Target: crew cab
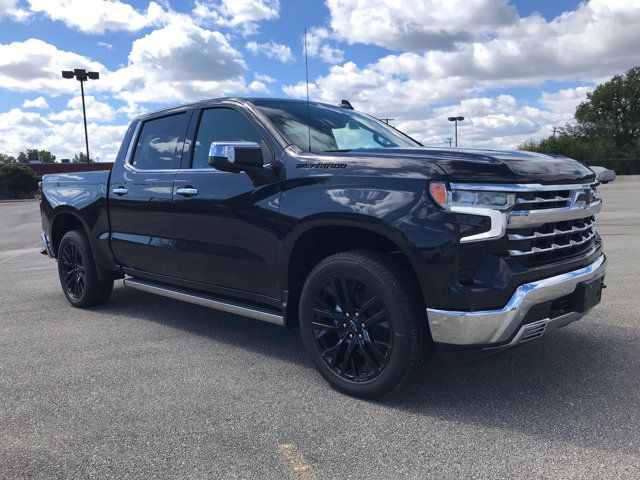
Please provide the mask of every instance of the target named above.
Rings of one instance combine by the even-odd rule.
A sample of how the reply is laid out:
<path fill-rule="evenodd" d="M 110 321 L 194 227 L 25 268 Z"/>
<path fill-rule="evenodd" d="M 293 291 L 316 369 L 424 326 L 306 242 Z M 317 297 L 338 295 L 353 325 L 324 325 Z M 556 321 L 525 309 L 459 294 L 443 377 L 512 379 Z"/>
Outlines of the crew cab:
<path fill-rule="evenodd" d="M 349 108 L 299 100 L 224 98 L 200 102 L 143 115 L 131 123 L 111 171 L 48 175 L 42 179 L 42 239 L 46 252 L 57 261 L 62 290 L 73 307 L 86 308 L 107 302 L 116 279 L 128 287 L 300 330 L 305 348 L 321 375 L 335 388 L 352 395 L 371 398 L 389 394 L 410 380 L 417 366 L 433 353 L 483 355 L 527 342 L 581 318 L 600 301 L 607 262 L 595 224 L 602 204 L 593 172 L 574 160 L 528 152 L 428 148 L 385 123 Z"/>

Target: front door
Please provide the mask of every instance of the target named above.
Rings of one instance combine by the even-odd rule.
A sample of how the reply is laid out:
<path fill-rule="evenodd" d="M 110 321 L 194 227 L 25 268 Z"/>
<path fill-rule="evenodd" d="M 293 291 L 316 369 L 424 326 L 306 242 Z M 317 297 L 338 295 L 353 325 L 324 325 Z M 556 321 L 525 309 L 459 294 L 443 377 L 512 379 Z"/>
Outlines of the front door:
<path fill-rule="evenodd" d="M 259 126 L 238 110 L 223 107 L 201 110 L 191 157 L 185 168 L 178 171 L 174 183 L 174 199 L 177 258 L 183 278 L 213 287 L 219 293 L 232 295 L 240 291 L 274 299 L 279 297 L 276 285 L 276 233 L 280 194 L 279 181 L 269 166 L 264 167 L 264 174 L 253 178 L 244 172 L 235 173 L 216 170 L 208 164 L 209 147 L 213 141 L 250 141 L 263 144 L 263 156 L 272 157 L 272 151 L 263 140 L 266 133 L 260 133 Z"/>
<path fill-rule="evenodd" d="M 175 248 L 172 199 L 173 181 L 181 160 L 190 111 L 181 112 L 143 121 L 136 129 L 136 133 L 126 158 L 115 167 L 111 177 L 109 197 L 109 207 L 111 226 L 111 246 L 118 262 L 126 269 L 168 276 L 179 276 Z"/>

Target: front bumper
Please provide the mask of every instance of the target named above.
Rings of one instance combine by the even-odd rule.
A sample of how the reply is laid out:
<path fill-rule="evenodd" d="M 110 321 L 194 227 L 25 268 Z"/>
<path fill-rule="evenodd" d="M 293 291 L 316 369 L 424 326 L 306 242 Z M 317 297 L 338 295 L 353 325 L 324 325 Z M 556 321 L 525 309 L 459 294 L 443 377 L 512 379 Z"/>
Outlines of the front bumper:
<path fill-rule="evenodd" d="M 532 323 L 523 324 L 524 318 L 533 307 L 568 295 L 575 291 L 577 286 L 582 282 L 604 277 L 606 270 L 606 260 L 604 254 L 588 266 L 573 271 L 522 285 L 514 293 L 504 308 L 495 310 L 477 311 L 452 311 L 427 308 L 427 315 L 432 337 L 435 342 L 454 345 L 471 345 L 500 348 L 510 346 L 539 336 L 549 330 L 563 326 L 582 317 L 585 313 L 571 312 L 557 317 L 542 319 Z"/>

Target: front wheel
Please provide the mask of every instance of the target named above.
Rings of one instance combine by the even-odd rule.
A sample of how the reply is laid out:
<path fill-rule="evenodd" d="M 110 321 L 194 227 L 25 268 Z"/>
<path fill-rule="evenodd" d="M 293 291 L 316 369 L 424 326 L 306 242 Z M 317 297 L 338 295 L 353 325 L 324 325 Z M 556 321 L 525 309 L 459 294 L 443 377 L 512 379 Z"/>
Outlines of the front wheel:
<path fill-rule="evenodd" d="M 333 387 L 348 394 L 365 398 L 373 398 L 391 394 L 410 379 L 416 368 L 430 350 L 431 344 L 426 325 L 426 317 L 417 293 L 411 284 L 408 273 L 387 255 L 377 252 L 358 251 L 335 254 L 320 262 L 309 275 L 303 287 L 300 303 L 300 328 L 305 347 L 317 369 Z"/>
<path fill-rule="evenodd" d="M 109 298 L 113 289 L 113 281 L 100 281 L 88 239 L 82 230 L 68 231 L 61 240 L 58 249 L 58 269 L 61 285 L 66 298 L 74 307 L 85 308 L 99 305 L 105 303 Z"/>

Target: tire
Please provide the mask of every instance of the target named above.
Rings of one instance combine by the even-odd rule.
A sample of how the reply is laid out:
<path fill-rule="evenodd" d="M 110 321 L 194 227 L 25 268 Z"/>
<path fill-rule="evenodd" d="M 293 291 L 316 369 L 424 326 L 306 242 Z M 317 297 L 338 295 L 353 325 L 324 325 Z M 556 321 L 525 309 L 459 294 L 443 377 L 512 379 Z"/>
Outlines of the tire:
<path fill-rule="evenodd" d="M 113 281 L 99 281 L 97 269 L 89 242 L 85 233 L 80 230 L 74 230 L 66 233 L 60 242 L 58 249 L 58 271 L 62 289 L 67 299 L 76 308 L 86 308 L 104 304 L 109 298 L 113 289 Z"/>
<path fill-rule="evenodd" d="M 308 276 L 303 287 L 299 307 L 300 329 L 305 347 L 319 373 L 337 390 L 360 398 L 374 398 L 391 395 L 409 381 L 418 367 L 432 351 L 432 342 L 428 332 L 426 315 L 418 293 L 410 280 L 409 273 L 386 254 L 373 251 L 354 251 L 336 254 L 321 261 Z"/>

